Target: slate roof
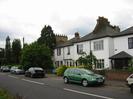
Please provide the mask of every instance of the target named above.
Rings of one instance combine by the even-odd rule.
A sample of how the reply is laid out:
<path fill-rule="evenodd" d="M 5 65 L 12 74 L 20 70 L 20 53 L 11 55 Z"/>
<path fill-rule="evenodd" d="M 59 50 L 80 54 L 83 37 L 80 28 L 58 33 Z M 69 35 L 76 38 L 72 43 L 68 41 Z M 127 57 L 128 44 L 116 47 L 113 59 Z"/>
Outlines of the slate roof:
<path fill-rule="evenodd" d="M 132 56 L 129 54 L 123 51 L 110 57 L 109 59 L 121 59 L 128 58 L 129 59 L 133 57 L 133 56 Z"/>
<path fill-rule="evenodd" d="M 90 40 L 97 39 L 105 37 L 109 37 L 114 36 L 112 35 L 119 33 L 113 29 L 113 27 L 106 26 L 106 27 L 103 28 L 105 29 L 100 30 L 96 33 L 92 32 L 82 37 L 79 41 L 80 42 L 86 41 Z"/>
<path fill-rule="evenodd" d="M 82 37 L 77 39 L 78 38 L 73 38 L 62 44 L 55 46 L 57 47 L 61 47 L 70 46 L 74 44 L 75 43 L 77 43 L 91 40 L 98 39 L 106 37 L 116 37 L 128 35 L 133 35 L 133 26 L 121 32 L 120 31 L 119 27 L 110 25 L 110 21 L 109 23 L 107 19 L 103 17 L 99 17 L 99 20 L 98 18 L 97 23 L 94 29 L 91 33 L 89 33 L 86 35 Z"/>
<path fill-rule="evenodd" d="M 121 32 L 115 34 L 111 37 L 116 37 L 128 35 L 133 35 L 133 26 Z"/>

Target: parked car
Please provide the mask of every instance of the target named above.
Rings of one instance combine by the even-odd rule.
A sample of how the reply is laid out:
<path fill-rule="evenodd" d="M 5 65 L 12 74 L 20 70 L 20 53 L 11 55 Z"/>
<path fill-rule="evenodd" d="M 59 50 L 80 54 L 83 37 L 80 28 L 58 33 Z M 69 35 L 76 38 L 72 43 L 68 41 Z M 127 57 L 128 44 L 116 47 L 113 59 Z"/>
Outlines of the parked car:
<path fill-rule="evenodd" d="M 130 88 L 131 93 L 133 93 L 133 74 L 131 74 L 127 79 L 127 84 Z"/>
<path fill-rule="evenodd" d="M 100 85 L 104 84 L 105 79 L 102 75 L 96 74 L 95 73 L 91 71 L 86 69 L 72 68 L 68 68 L 64 73 L 64 78 L 63 76 L 64 80 L 64 83 L 75 82 L 76 83 L 80 83 L 85 87 L 89 85 L 90 84 L 91 85 L 102 84 Z"/>
<path fill-rule="evenodd" d="M 15 74 L 15 70 L 19 68 L 15 66 L 13 66 L 12 68 L 11 66 L 10 72 L 14 74 Z"/>
<path fill-rule="evenodd" d="M 24 74 L 25 73 L 24 70 L 20 69 L 19 67 L 13 66 L 12 68 L 11 66 L 10 72 L 14 74 Z"/>
<path fill-rule="evenodd" d="M 31 78 L 36 77 L 45 77 L 45 73 L 43 69 L 39 67 L 33 67 L 29 68 L 25 73 L 25 76 L 28 77 L 33 77 Z"/>
<path fill-rule="evenodd" d="M 0 71 L 3 72 L 9 72 L 10 70 L 11 69 L 7 66 L 1 66 Z"/>
<path fill-rule="evenodd" d="M 0 69 L 1 72 L 3 68 L 4 67 L 6 66 L 1 66 Z"/>
<path fill-rule="evenodd" d="M 25 73 L 24 70 L 17 68 L 16 68 L 14 72 L 16 74 L 24 74 Z"/>

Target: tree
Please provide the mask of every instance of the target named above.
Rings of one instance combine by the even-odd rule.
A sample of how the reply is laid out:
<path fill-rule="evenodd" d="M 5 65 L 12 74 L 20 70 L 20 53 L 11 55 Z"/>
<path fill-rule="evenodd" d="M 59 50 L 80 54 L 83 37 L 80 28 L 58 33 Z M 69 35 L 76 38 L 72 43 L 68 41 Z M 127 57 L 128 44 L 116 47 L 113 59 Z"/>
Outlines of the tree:
<path fill-rule="evenodd" d="M 2 48 L 0 48 L 0 65 L 3 65 L 5 60 L 4 57 L 4 49 Z"/>
<path fill-rule="evenodd" d="M 44 44 L 48 47 L 49 47 L 52 53 L 50 54 L 53 54 L 53 51 L 56 45 L 56 39 L 55 34 L 54 34 L 52 29 L 51 26 L 48 25 L 48 26 L 45 25 L 41 32 L 41 36 L 38 40 L 37 42 L 40 44 Z"/>
<path fill-rule="evenodd" d="M 43 44 L 41 45 L 36 42 L 33 43 L 24 47 L 22 51 L 22 59 L 21 57 L 22 61 L 22 65 L 25 67 L 23 67 L 25 70 L 31 67 L 42 67 L 44 69 L 51 69 L 53 67 L 53 63 L 51 59 L 51 53 L 48 47 L 47 47 Z"/>
<path fill-rule="evenodd" d="M 11 48 L 10 39 L 8 35 L 6 39 L 5 52 L 5 56 L 6 64 L 10 64 L 11 62 Z"/>
<path fill-rule="evenodd" d="M 77 61 L 86 68 L 92 69 L 93 65 L 97 65 L 96 64 L 97 59 L 96 58 L 93 54 L 91 50 L 89 55 L 88 55 L 85 53 L 83 53 L 81 57 L 79 57 Z"/>
<path fill-rule="evenodd" d="M 13 60 L 15 64 L 19 64 L 20 63 L 21 51 L 21 41 L 18 39 L 14 39 L 12 43 L 12 48 Z"/>

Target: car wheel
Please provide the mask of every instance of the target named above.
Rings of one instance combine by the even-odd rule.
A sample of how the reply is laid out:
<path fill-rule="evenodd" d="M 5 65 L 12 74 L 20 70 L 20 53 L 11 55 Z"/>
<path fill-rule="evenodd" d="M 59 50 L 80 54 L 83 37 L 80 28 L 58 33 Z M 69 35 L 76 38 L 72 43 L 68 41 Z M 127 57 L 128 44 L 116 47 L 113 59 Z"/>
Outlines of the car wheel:
<path fill-rule="evenodd" d="M 131 85 L 130 90 L 133 95 L 133 85 Z"/>
<path fill-rule="evenodd" d="M 66 77 L 64 77 L 64 83 L 67 83 L 65 84 L 69 83 L 69 79 Z"/>
<path fill-rule="evenodd" d="M 88 85 L 88 81 L 85 79 L 82 80 L 82 85 L 85 87 L 89 86 Z"/>

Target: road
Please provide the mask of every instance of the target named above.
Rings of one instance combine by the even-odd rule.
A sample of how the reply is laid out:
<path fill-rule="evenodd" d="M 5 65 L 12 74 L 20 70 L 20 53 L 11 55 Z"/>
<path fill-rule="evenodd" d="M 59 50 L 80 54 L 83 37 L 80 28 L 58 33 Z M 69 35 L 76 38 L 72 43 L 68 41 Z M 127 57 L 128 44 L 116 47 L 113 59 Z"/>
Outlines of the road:
<path fill-rule="evenodd" d="M 129 88 L 120 87 L 106 86 L 96 86 L 82 87 L 81 85 L 75 84 L 64 84 L 62 78 L 58 77 L 37 78 L 29 78 L 25 77 L 22 75 L 13 75 L 9 73 L 0 73 L 0 87 L 6 89 L 13 94 L 19 94 L 25 98 L 23 99 L 133 99 L 133 95 L 129 92 Z"/>

